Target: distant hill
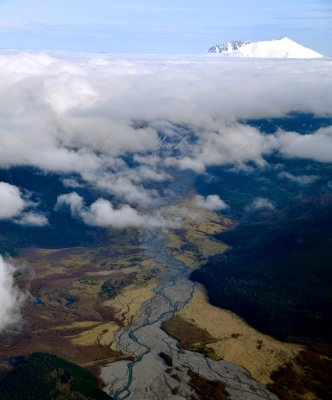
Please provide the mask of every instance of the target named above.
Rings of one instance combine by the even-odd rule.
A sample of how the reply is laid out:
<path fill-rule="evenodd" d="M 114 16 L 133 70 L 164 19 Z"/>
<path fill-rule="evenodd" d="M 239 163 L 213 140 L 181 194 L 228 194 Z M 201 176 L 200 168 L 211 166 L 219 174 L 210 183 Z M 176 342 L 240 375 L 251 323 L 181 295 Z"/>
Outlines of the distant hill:
<path fill-rule="evenodd" d="M 269 58 L 319 58 L 323 57 L 321 54 L 313 50 L 307 48 L 286 37 L 276 40 L 260 41 L 256 42 L 244 41 L 229 41 L 229 42 L 211 47 L 208 51 L 210 53 L 215 53 L 222 54 L 227 56 L 236 57 Z"/>

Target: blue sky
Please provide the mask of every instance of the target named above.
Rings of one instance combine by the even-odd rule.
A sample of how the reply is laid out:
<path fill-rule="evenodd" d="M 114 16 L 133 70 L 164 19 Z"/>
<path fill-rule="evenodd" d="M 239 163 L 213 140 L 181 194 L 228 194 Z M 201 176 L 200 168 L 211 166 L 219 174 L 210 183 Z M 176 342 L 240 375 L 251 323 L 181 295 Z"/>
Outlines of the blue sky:
<path fill-rule="evenodd" d="M 276 1 L 260 0 L 245 1 L 241 0 L 121 0 L 59 0 L 55 1 L 35 0 L 0 0 L 0 48 L 11 49 L 55 50 L 94 52 L 149 53 L 185 53 L 196 54 L 203 53 L 212 45 L 230 40 L 247 39 L 256 41 L 286 36 L 302 44 L 326 55 L 332 56 L 332 0 L 280 0 Z"/>

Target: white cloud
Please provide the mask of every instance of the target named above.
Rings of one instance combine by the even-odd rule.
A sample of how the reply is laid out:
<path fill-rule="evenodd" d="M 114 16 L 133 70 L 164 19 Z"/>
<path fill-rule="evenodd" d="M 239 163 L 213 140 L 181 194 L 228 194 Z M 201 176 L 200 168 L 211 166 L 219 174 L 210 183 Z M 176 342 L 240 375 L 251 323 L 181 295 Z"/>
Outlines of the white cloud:
<path fill-rule="evenodd" d="M 253 200 L 253 201 L 248 207 L 249 210 L 258 210 L 256 211 L 265 210 L 271 210 L 275 209 L 275 208 L 274 204 L 268 199 L 259 197 Z"/>
<path fill-rule="evenodd" d="M 29 226 L 43 227 L 48 225 L 48 220 L 46 216 L 42 214 L 40 214 L 33 212 L 27 212 L 22 214 L 19 218 L 15 220 L 16 223 L 20 225 Z"/>
<path fill-rule="evenodd" d="M 301 135 L 294 132 L 288 132 L 278 137 L 280 154 L 290 158 L 305 158 L 321 162 L 332 162 L 332 126 L 319 129 L 313 134 Z"/>
<path fill-rule="evenodd" d="M 72 193 L 60 195 L 57 200 L 56 211 L 65 206 L 69 207 L 71 214 L 75 217 L 82 219 L 83 222 L 88 225 L 103 227 L 125 228 L 130 227 L 144 227 L 148 228 L 165 227 L 174 227 L 178 226 L 178 222 L 164 219 L 160 214 L 151 215 L 141 214 L 127 204 L 122 205 L 117 208 L 114 208 L 111 202 L 101 198 L 92 203 L 89 207 L 85 206 L 83 198 L 73 191 Z"/>
<path fill-rule="evenodd" d="M 60 209 L 64 206 L 65 206 L 69 207 L 72 215 L 75 216 L 79 216 L 84 207 L 84 202 L 82 197 L 80 196 L 75 192 L 71 192 L 71 193 L 61 195 L 57 198 L 57 202 L 55 208 L 56 211 Z"/>
<path fill-rule="evenodd" d="M 1 255 L 0 256 L 0 323 L 0 333 L 5 329 L 10 326 L 19 322 L 20 320 L 20 309 L 26 296 L 15 285 L 13 275 L 16 269 L 9 262 L 5 261 Z"/>
<path fill-rule="evenodd" d="M 6 219 L 10 219 L 17 216 L 21 214 L 25 207 L 26 206 L 25 201 L 21 196 L 19 188 L 10 184 L 4 182 L 0 182 L 0 220 Z"/>
<path fill-rule="evenodd" d="M 206 197 L 200 195 L 196 195 L 194 199 L 194 203 L 198 206 L 212 211 L 224 210 L 230 207 L 217 195 L 209 195 Z"/>
<path fill-rule="evenodd" d="M 90 206 L 88 210 L 81 213 L 83 220 L 86 224 L 99 226 L 104 227 L 110 226 L 118 228 L 144 226 L 147 221 L 145 220 L 144 216 L 138 214 L 138 212 L 128 205 L 121 205 L 119 208 L 115 209 L 112 204 L 108 201 L 103 199 L 99 199 Z"/>
<path fill-rule="evenodd" d="M 282 172 L 277 175 L 281 178 L 285 178 L 291 180 L 291 181 L 301 185 L 305 185 L 313 183 L 319 179 L 319 177 L 315 175 L 300 175 L 296 176 L 287 172 Z"/>
<path fill-rule="evenodd" d="M 39 226 L 39 227 L 47 225 L 48 221 L 45 215 L 31 211 L 27 211 L 27 209 L 36 207 L 36 204 L 24 198 L 19 188 L 13 185 L 9 184 L 5 182 L 0 182 L 0 220 L 11 220 L 11 221 L 21 225 L 34 226 Z"/>
<path fill-rule="evenodd" d="M 63 177 L 62 182 L 65 187 L 72 188 L 79 188 L 83 187 L 83 185 L 75 179 L 71 178 L 64 178 Z"/>
<path fill-rule="evenodd" d="M 264 135 L 256 129 L 252 127 L 237 123 L 221 125 L 218 130 L 208 131 L 203 134 L 197 143 L 188 148 L 190 155 L 179 159 L 168 158 L 167 163 L 175 165 L 182 169 L 191 169 L 197 173 L 204 172 L 206 167 L 211 166 L 234 164 L 238 167 L 243 166 L 246 162 L 251 161 L 260 166 L 265 166 L 266 162 L 263 157 L 274 151 L 277 146 L 277 139 L 272 135 Z"/>
<path fill-rule="evenodd" d="M 202 173 L 205 171 L 206 167 L 204 163 L 200 160 L 196 158 L 193 158 L 186 156 L 178 159 L 174 158 L 167 158 L 165 161 L 165 166 L 175 166 L 179 168 L 179 169 L 186 170 L 186 169 L 191 170 L 197 173 Z"/>
<path fill-rule="evenodd" d="M 46 81 L 44 86 L 45 94 L 46 92 L 45 100 L 56 112 L 63 113 L 74 108 L 85 108 L 92 104 L 96 101 L 98 94 L 89 84 L 86 80 L 81 77 L 74 77 L 71 75 L 62 75 L 60 76 L 51 78 Z"/>

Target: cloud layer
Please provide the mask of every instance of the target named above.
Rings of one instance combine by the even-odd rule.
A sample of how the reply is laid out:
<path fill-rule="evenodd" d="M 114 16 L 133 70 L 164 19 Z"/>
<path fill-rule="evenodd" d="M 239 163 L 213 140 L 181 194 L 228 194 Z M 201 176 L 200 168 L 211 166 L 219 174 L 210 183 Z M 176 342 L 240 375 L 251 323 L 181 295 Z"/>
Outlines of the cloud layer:
<path fill-rule="evenodd" d="M 121 225 L 128 215 L 136 226 L 148 209 L 160 207 L 167 197 L 166 183 L 172 181 L 172 169 L 189 170 L 204 174 L 209 166 L 232 165 L 239 169 L 248 169 L 248 164 L 261 168 L 267 166 L 266 157 L 275 152 L 284 157 L 306 158 L 324 162 L 332 162 L 332 126 L 324 128 L 312 134 L 302 135 L 296 132 L 285 132 L 281 135 L 267 135 L 241 121 L 252 118 L 264 118 L 281 117 L 292 111 L 309 112 L 322 116 L 332 116 L 331 60 L 304 61 L 300 60 L 226 60 L 209 56 L 187 57 L 169 57 L 147 56 L 125 57 L 105 55 L 62 55 L 38 53 L 6 53 L 0 54 L 0 118 L 1 124 L 0 169 L 15 166 L 34 166 L 44 171 L 62 174 L 67 186 L 73 188 L 87 185 L 102 191 L 104 198 L 112 198 L 112 204 L 100 201 L 90 207 L 82 206 L 81 218 L 100 226 L 105 213 L 109 217 L 108 225 Z M 43 225 L 47 219 L 30 213 L 21 218 L 21 223 Z M 22 205 L 16 192 L 16 199 L 3 214 L 18 213 Z M 137 207 L 144 210 L 143 214 L 132 214 Z"/>

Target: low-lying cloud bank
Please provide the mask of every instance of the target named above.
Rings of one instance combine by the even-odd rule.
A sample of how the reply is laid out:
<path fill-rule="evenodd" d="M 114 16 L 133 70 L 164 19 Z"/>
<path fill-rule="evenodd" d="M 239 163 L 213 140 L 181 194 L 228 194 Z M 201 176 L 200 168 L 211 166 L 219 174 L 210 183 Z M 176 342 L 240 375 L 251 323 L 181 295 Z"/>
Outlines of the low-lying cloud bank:
<path fill-rule="evenodd" d="M 20 309 L 24 301 L 25 296 L 15 285 L 13 275 L 16 269 L 0 255 L 0 323 L 0 333 L 5 329 L 14 324 L 17 324 L 20 320 Z"/>
<path fill-rule="evenodd" d="M 0 169 L 15 166 L 34 166 L 46 172 L 55 172 L 63 175 L 63 182 L 73 189 L 85 185 L 99 189 L 116 204 L 121 204 L 119 208 L 102 199 L 87 208 L 83 202 L 75 213 L 87 223 L 102 226 L 104 219 L 116 226 L 157 224 L 155 215 L 147 221 L 147 213 L 137 214 L 136 207 L 144 210 L 157 207 L 166 202 L 167 193 L 155 185 L 172 180 L 169 167 L 204 173 L 209 166 L 232 165 L 239 169 L 247 169 L 248 162 L 260 168 L 267 166 L 266 156 L 276 152 L 284 157 L 306 158 L 324 162 L 332 162 L 332 126 L 324 128 L 311 134 L 301 135 L 295 132 L 285 132 L 281 135 L 265 135 L 257 129 L 240 122 L 247 119 L 281 117 L 292 111 L 310 112 L 320 116 L 332 116 L 331 60 L 226 60 L 208 56 L 192 57 L 126 57 L 102 55 L 61 55 L 38 53 L 5 53 L 0 54 L 0 119 L 1 123 L 0 152 Z M 30 211 L 22 216 L 24 206 L 17 192 L 11 194 L 16 200 L 3 212 L 4 218 L 14 218 L 21 223 L 40 225 L 47 224 L 46 217 Z"/>

